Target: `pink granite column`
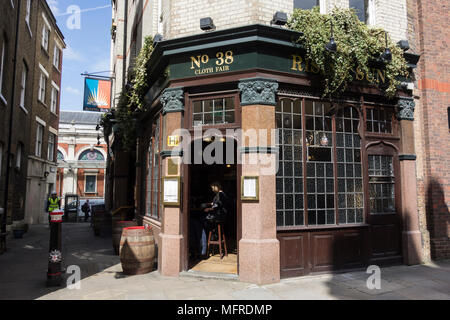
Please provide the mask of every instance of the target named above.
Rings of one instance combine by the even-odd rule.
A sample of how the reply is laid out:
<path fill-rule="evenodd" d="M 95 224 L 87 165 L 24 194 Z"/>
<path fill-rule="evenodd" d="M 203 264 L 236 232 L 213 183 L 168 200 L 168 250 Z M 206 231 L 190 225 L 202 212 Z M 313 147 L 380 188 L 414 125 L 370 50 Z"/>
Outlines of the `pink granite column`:
<path fill-rule="evenodd" d="M 242 80 L 239 85 L 241 92 L 242 122 L 243 135 L 240 146 L 242 165 L 242 176 L 259 176 L 259 201 L 242 201 L 242 237 L 239 243 L 239 277 L 241 281 L 259 284 L 275 283 L 280 281 L 280 245 L 276 235 L 276 169 L 277 159 L 276 154 L 272 152 L 275 144 L 271 134 L 276 127 L 275 118 L 275 94 L 279 84 L 272 79 L 252 78 Z M 256 132 L 258 139 L 244 139 L 246 130 Z M 271 165 L 274 170 L 267 170 Z"/>
<path fill-rule="evenodd" d="M 161 274 L 165 276 L 178 276 L 184 266 L 182 262 L 184 257 L 183 253 L 184 243 L 183 228 L 182 211 L 180 206 L 163 206 L 162 219 L 161 223 L 160 244 L 158 250 L 158 268 Z M 171 135 L 177 129 L 182 128 L 182 114 L 184 110 L 183 93 L 183 88 L 167 88 L 163 93 L 161 99 L 163 106 L 163 127 L 161 161 L 162 161 L 162 170 L 161 177 L 168 176 L 181 176 L 181 156 L 171 154 L 173 147 L 167 146 L 167 137 Z M 174 172 L 170 172 L 168 163 L 176 158 L 177 168 Z"/>
<path fill-rule="evenodd" d="M 399 111 L 397 116 L 400 121 L 401 147 L 399 158 L 400 162 L 401 182 L 401 193 L 402 215 L 403 228 L 402 233 L 403 259 L 404 263 L 408 265 L 418 264 L 422 262 L 422 236 L 419 227 L 419 215 L 417 201 L 417 193 L 416 160 L 414 145 L 414 129 L 413 125 L 414 117 L 413 118 L 415 104 L 413 98 L 400 98 L 398 104 Z"/>

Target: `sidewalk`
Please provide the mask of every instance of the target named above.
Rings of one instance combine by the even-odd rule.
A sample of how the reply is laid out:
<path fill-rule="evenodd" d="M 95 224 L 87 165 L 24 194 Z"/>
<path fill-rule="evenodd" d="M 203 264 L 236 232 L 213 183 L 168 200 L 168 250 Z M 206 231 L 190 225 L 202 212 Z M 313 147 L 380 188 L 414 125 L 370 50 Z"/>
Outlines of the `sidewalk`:
<path fill-rule="evenodd" d="M 177 278 L 162 277 L 157 271 L 148 274 L 135 276 L 126 276 L 122 274 L 119 258 L 113 254 L 110 238 L 94 237 L 88 224 L 64 224 L 64 250 L 65 266 L 75 264 L 80 266 L 82 274 L 81 289 L 56 288 L 50 289 L 45 288 L 46 266 L 47 268 L 48 230 L 45 226 L 33 226 L 23 239 L 12 239 L 8 244 L 9 252 L 0 257 L 0 299 L 91 300 L 114 299 L 208 299 L 227 300 L 268 299 L 272 300 L 301 299 L 325 300 L 332 299 L 446 299 L 450 299 L 450 260 L 415 266 L 398 266 L 381 269 L 381 289 L 369 290 L 365 284 L 369 275 L 363 271 L 334 275 L 311 276 L 285 279 L 276 284 L 260 286 L 241 282 L 231 279 L 224 280 L 220 279 L 200 278 L 184 275 Z"/>

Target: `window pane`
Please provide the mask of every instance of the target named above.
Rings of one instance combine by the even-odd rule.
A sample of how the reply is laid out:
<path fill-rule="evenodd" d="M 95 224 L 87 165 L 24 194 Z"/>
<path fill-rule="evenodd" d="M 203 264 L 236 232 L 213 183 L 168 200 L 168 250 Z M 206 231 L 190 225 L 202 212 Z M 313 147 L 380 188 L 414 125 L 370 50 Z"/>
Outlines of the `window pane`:
<path fill-rule="evenodd" d="M 349 7 L 355 9 L 357 15 L 360 21 L 365 22 L 366 22 L 366 11 L 365 0 L 350 0 L 349 3 Z"/>
<path fill-rule="evenodd" d="M 301 104 L 300 100 L 293 101 L 289 99 L 281 99 L 277 105 L 276 111 L 277 127 L 279 135 L 279 139 L 277 146 L 279 150 L 279 168 L 277 174 L 276 198 L 277 218 L 277 227 L 292 226 L 299 226 L 304 224 L 304 219 L 303 212 L 304 208 L 303 199 L 303 172 L 302 164 L 303 156 L 301 147 L 302 143 Z"/>
<path fill-rule="evenodd" d="M 230 97 L 228 98 L 213 99 L 211 100 L 195 101 L 193 105 L 193 126 L 206 125 L 220 124 L 229 123 L 235 123 L 234 98 Z"/>
<path fill-rule="evenodd" d="M 294 0 L 294 9 L 298 8 L 299 9 L 311 9 L 315 6 L 319 6 L 319 1 L 317 0 Z"/>

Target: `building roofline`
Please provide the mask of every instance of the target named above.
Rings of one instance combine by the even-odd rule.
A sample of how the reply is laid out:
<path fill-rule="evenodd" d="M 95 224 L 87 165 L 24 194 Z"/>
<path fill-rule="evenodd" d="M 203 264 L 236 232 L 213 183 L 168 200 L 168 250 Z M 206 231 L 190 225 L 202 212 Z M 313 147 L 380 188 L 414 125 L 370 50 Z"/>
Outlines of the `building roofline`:
<path fill-rule="evenodd" d="M 63 42 L 64 48 L 66 48 L 66 45 L 65 38 L 61 30 L 58 25 L 56 18 L 54 15 L 47 2 L 47 0 L 42 0 L 39 2 L 43 3 L 44 7 L 51 19 L 54 25 L 55 29 L 60 37 L 62 42 Z"/>

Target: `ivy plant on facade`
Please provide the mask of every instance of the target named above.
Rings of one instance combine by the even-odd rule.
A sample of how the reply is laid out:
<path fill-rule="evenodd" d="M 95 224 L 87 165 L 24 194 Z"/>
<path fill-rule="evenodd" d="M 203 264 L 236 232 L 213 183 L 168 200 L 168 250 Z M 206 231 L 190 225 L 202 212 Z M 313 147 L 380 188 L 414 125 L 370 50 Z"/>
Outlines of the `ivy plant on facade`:
<path fill-rule="evenodd" d="M 114 112 L 115 124 L 113 127 L 115 134 L 121 137 L 122 145 L 126 151 L 131 151 L 134 149 L 136 140 L 136 116 L 140 113 L 146 111 L 144 99 L 148 90 L 147 77 L 147 64 L 153 51 L 153 38 L 149 36 L 145 38 L 144 44 L 137 57 L 133 68 L 128 75 L 128 83 L 122 90 L 119 96 L 118 102 Z M 105 127 L 106 121 L 101 124 Z"/>
<path fill-rule="evenodd" d="M 344 92 L 353 81 L 363 79 L 378 85 L 388 98 L 393 98 L 400 83 L 397 78 L 408 74 L 406 61 L 403 56 L 403 51 L 388 38 L 388 47 L 392 53 L 392 61 L 382 61 L 381 56 L 386 47 L 385 33 L 382 29 L 368 26 L 359 20 L 353 9 L 345 9 L 335 8 L 331 14 L 321 14 L 317 6 L 311 10 L 295 9 L 288 23 L 288 28 L 304 33 L 296 41 L 306 49 L 306 58 L 310 60 L 313 65 L 318 68 L 323 80 L 324 91 L 323 96 L 328 97 L 338 96 Z M 328 51 L 325 47 L 330 40 L 331 34 L 331 23 L 333 27 L 333 35 L 338 48 L 336 52 Z M 375 65 L 383 71 L 384 83 L 379 81 L 379 77 L 376 73 Z"/>

